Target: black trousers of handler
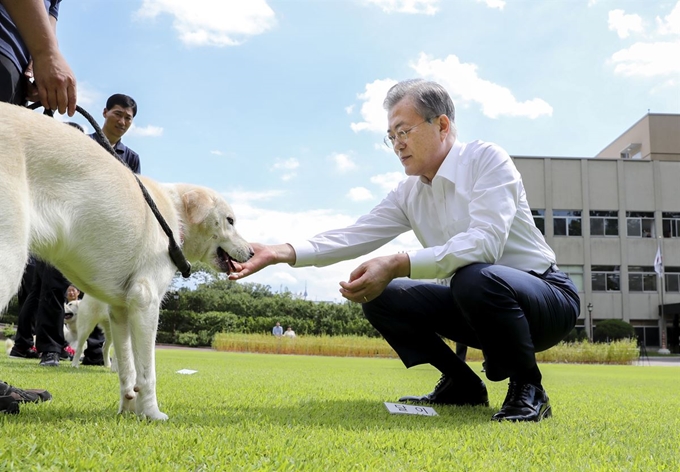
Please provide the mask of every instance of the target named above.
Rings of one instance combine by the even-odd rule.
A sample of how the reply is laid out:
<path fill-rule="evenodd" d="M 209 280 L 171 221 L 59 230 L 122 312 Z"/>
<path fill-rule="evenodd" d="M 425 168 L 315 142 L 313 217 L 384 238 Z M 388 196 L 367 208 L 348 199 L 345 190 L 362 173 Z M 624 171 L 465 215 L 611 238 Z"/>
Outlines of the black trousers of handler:
<path fill-rule="evenodd" d="M 507 266 L 476 263 L 459 269 L 451 281 L 450 287 L 407 279 L 394 279 L 378 298 L 362 305 L 365 316 L 395 350 L 406 367 L 428 363 L 438 366 L 447 365 L 447 374 L 461 373 L 461 378 L 469 378 L 470 369 L 441 338 L 445 338 L 482 350 L 485 357 L 485 374 L 490 381 L 500 381 L 536 367 L 535 353 L 548 349 L 558 343 L 573 329 L 580 311 L 580 302 L 576 287 L 566 274 L 551 266 L 544 274 L 521 271 Z"/>
<path fill-rule="evenodd" d="M 36 347 L 39 352 L 61 352 L 65 344 L 63 327 L 64 323 L 64 311 L 63 307 L 66 290 L 70 284 L 66 278 L 54 267 L 42 261 L 36 261 L 36 275 L 40 280 L 38 300 L 38 306 L 36 314 Z"/>
<path fill-rule="evenodd" d="M 15 345 L 17 349 L 24 352 L 30 349 L 34 345 L 33 336 L 35 329 L 35 315 L 38 305 L 38 296 L 39 292 L 34 288 L 36 283 L 35 268 L 36 268 L 35 261 L 31 258 L 25 269 L 18 294 L 18 304 L 20 309 L 17 321 L 17 330 L 15 336 Z"/>

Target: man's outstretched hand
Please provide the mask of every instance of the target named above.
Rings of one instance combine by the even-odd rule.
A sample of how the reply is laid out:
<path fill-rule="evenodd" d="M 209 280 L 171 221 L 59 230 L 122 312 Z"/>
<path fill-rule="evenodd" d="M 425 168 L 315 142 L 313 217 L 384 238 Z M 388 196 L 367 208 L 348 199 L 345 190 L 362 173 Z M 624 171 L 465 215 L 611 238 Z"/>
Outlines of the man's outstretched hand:
<path fill-rule="evenodd" d="M 294 249 L 289 244 L 271 245 L 265 245 L 258 243 L 252 243 L 251 246 L 253 250 L 254 254 L 248 261 L 241 263 L 234 261 L 234 266 L 236 270 L 228 275 L 230 280 L 237 280 L 249 276 L 270 265 L 281 263 L 294 263 L 296 259 Z"/>

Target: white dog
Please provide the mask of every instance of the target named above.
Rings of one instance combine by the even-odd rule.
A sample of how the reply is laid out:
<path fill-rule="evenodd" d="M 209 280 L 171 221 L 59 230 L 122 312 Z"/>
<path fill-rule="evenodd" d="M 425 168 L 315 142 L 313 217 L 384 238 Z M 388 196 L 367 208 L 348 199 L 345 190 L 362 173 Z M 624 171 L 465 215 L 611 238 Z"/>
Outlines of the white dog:
<path fill-rule="evenodd" d="M 78 307 L 80 303 L 80 300 L 74 300 L 64 304 L 64 337 L 69 346 L 75 350 L 78 336 L 77 326 L 78 312 Z"/>
<path fill-rule="evenodd" d="M 67 336 L 65 329 L 65 337 L 75 352 L 72 362 L 72 367 L 79 367 L 81 357 L 84 351 L 87 347 L 87 340 L 90 334 L 96 326 L 100 326 L 104 333 L 105 341 L 102 349 L 102 353 L 105 367 L 110 368 L 116 373 L 118 364 L 114 361 L 112 365 L 111 358 L 112 337 L 109 316 L 109 306 L 96 300 L 96 299 L 85 294 L 82 300 L 75 300 L 65 304 L 65 322 L 68 326 L 70 332 Z M 71 315 L 67 321 L 69 314 Z"/>
<path fill-rule="evenodd" d="M 177 270 L 168 253 L 168 239 L 145 201 L 133 173 L 91 139 L 73 128 L 41 114 L 16 106 L 0 103 L 0 309 L 4 308 L 17 290 L 30 252 L 57 267 L 69 281 L 110 308 L 111 332 L 119 368 L 120 394 L 119 413 L 132 412 L 151 419 L 164 420 L 168 416 L 159 410 L 156 396 L 155 343 L 160 303 Z M 236 232 L 234 211 L 214 190 L 187 184 L 159 184 L 147 178 L 140 177 L 175 236 L 189 261 L 203 261 L 224 272 L 229 272 L 232 259 L 243 262 L 252 256 L 252 247 Z"/>

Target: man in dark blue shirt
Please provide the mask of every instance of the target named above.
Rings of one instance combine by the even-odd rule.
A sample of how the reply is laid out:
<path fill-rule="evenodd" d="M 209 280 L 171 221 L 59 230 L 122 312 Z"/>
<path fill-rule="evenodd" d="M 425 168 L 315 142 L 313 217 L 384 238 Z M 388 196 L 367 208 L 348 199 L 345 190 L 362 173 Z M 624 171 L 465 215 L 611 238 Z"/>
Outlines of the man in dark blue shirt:
<path fill-rule="evenodd" d="M 105 119 L 102 129 L 103 133 L 120 158 L 133 172 L 137 174 L 141 173 L 141 167 L 139 155 L 122 143 L 121 138 L 130 128 L 137 112 L 137 105 L 134 99 L 124 94 L 114 94 L 107 100 L 106 107 L 103 111 L 103 115 Z M 103 144 L 94 132 L 90 137 Z"/>

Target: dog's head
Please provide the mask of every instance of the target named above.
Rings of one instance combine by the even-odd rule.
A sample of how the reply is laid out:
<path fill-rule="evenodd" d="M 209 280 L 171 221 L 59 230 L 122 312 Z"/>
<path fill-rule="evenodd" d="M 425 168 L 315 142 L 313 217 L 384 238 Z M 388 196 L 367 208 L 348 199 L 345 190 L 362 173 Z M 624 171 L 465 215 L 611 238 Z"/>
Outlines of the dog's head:
<path fill-rule="evenodd" d="M 70 327 L 75 324 L 77 316 L 80 300 L 75 300 L 64 304 L 64 323 Z"/>
<path fill-rule="evenodd" d="M 244 262 L 252 257 L 253 251 L 249 243 L 240 236 L 235 227 L 236 219 L 233 211 L 229 204 L 215 191 L 202 187 L 191 186 L 182 194 L 183 212 L 183 236 L 184 240 L 183 249 L 188 261 L 200 261 L 208 264 L 219 271 L 229 273 L 234 270 L 232 261 Z"/>

